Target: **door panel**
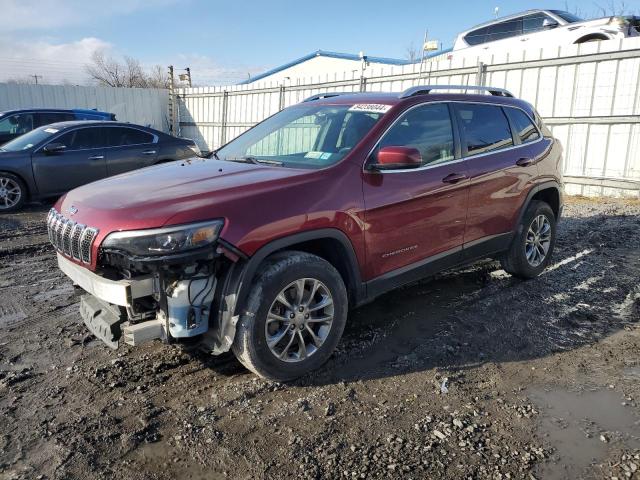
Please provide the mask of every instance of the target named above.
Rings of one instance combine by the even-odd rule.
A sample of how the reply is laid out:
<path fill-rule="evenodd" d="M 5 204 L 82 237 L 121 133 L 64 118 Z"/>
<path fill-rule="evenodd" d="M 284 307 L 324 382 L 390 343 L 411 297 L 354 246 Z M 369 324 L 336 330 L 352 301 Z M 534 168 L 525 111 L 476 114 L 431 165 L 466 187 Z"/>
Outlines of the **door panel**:
<path fill-rule="evenodd" d="M 155 164 L 158 154 L 158 144 L 153 142 L 155 136 L 137 129 L 125 127 L 105 127 L 108 137 L 108 147 L 106 157 L 107 172 L 109 176 L 125 172 Z"/>
<path fill-rule="evenodd" d="M 451 174 L 466 174 L 466 162 L 457 162 L 419 171 L 398 173 L 365 173 L 364 192 L 367 226 L 365 232 L 369 269 L 368 276 L 372 278 L 422 260 L 439 253 L 451 250 L 462 245 L 466 219 L 469 181 L 461 180 L 455 183 L 444 183 L 443 179 Z"/>
<path fill-rule="evenodd" d="M 379 142 L 369 162 L 374 164 L 377 152 L 381 147 L 400 146 L 415 148 L 420 152 L 422 164 L 418 169 L 393 171 L 365 171 L 363 185 L 366 210 L 365 219 L 367 224 L 365 235 L 368 258 L 368 279 L 376 277 L 462 245 L 467 209 L 468 183 L 466 162 L 456 158 L 455 133 L 451 120 L 449 106 L 445 103 L 417 105 L 401 115 Z"/>
<path fill-rule="evenodd" d="M 465 244 L 484 238 L 509 232 L 514 229 L 517 215 L 531 185 L 532 180 L 538 173 L 536 164 L 547 149 L 547 142 L 541 140 L 537 130 L 532 124 L 533 130 L 521 122 L 523 115 L 526 123 L 528 117 L 521 110 L 507 107 L 503 108 L 493 105 L 460 103 L 455 106 L 458 124 L 460 128 L 463 154 L 472 155 L 467 157 L 470 182 L 469 193 L 469 206 L 464 239 Z"/>
<path fill-rule="evenodd" d="M 62 143 L 67 147 L 65 151 L 49 155 L 40 149 L 32 155 L 32 167 L 35 179 L 40 195 L 58 195 L 77 187 L 105 177 L 107 175 L 105 159 L 105 153 L 99 133 L 97 128 L 85 127 L 71 131 L 51 140 L 55 143 Z"/>

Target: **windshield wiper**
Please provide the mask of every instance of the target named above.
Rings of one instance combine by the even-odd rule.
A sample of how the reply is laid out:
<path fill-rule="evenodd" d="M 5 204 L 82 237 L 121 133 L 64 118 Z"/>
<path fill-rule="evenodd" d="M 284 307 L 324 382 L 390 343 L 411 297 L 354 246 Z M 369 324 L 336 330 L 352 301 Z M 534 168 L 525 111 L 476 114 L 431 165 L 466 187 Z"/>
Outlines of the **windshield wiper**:
<path fill-rule="evenodd" d="M 262 159 L 252 156 L 243 156 L 245 157 L 230 158 L 226 158 L 226 160 L 231 161 L 246 163 L 259 164 L 264 164 L 282 166 L 284 162 L 273 160 Z"/>

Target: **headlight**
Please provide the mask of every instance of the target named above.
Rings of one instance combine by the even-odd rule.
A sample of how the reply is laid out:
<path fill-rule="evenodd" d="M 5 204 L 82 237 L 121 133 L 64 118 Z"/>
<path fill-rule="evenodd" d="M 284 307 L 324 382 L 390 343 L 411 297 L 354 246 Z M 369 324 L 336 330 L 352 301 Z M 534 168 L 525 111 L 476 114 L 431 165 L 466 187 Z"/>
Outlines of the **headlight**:
<path fill-rule="evenodd" d="M 154 229 L 116 232 L 109 234 L 102 243 L 102 248 L 109 248 L 126 251 L 131 254 L 143 256 L 158 255 L 165 255 L 182 252 L 203 247 L 210 245 L 216 241 L 224 223 L 223 219 L 187 225 L 175 226 Z"/>
<path fill-rule="evenodd" d="M 613 26 L 620 27 L 626 26 L 629 22 L 628 21 L 625 17 L 617 16 L 613 16 L 615 17 L 611 17 L 608 23 L 608 24 Z"/>

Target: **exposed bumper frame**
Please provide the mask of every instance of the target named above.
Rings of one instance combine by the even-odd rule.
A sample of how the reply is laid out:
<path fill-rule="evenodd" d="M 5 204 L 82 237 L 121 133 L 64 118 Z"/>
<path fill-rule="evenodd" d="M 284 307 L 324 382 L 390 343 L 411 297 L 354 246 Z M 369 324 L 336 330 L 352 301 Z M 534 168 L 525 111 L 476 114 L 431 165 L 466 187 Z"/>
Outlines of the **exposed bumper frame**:
<path fill-rule="evenodd" d="M 154 277 L 150 275 L 128 280 L 120 280 L 116 281 L 107 279 L 98 275 L 83 267 L 79 266 L 57 253 L 58 266 L 73 282 L 82 288 L 88 293 L 102 300 L 112 304 L 127 307 L 132 307 L 134 299 L 149 296 L 154 293 Z"/>

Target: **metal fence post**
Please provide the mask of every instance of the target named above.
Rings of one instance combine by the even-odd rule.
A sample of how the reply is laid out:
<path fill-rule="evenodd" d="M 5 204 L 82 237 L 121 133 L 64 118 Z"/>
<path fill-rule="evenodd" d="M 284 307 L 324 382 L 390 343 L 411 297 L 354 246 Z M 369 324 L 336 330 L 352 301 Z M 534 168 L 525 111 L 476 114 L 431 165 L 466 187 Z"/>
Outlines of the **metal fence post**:
<path fill-rule="evenodd" d="M 279 110 L 283 110 L 284 109 L 285 99 L 285 87 L 284 85 L 280 85 L 279 90 Z"/>
<path fill-rule="evenodd" d="M 487 68 L 487 66 L 484 62 L 480 62 L 478 63 L 477 76 L 477 85 L 480 86 L 484 86 L 485 84 L 485 80 Z"/>
<path fill-rule="evenodd" d="M 228 92 L 226 89 L 223 93 L 223 97 L 221 125 L 220 146 L 224 145 L 226 142 L 227 115 L 228 105 Z"/>
<path fill-rule="evenodd" d="M 359 89 L 360 92 L 366 92 L 367 77 L 366 79 L 363 74 L 360 78 L 360 82 Z"/>

